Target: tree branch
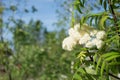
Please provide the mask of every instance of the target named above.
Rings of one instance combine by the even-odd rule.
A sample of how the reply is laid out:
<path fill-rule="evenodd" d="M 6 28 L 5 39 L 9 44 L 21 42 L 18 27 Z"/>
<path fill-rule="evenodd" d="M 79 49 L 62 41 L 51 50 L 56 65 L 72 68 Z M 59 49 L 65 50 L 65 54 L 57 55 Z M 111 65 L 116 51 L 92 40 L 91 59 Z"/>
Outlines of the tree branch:
<path fill-rule="evenodd" d="M 113 17 L 115 23 L 116 29 L 117 32 L 120 37 L 119 27 L 117 23 L 117 18 L 115 14 L 114 10 L 112 6 L 111 0 L 108 0 L 108 3 L 111 10 L 111 13 Z"/>

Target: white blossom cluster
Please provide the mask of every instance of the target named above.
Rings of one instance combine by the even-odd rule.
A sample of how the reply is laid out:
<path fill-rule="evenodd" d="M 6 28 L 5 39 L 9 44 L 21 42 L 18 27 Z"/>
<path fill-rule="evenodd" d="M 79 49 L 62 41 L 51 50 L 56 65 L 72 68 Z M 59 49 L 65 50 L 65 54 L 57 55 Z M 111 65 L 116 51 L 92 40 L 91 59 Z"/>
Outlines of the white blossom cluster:
<path fill-rule="evenodd" d="M 74 47 L 78 44 L 82 45 L 83 47 L 90 48 L 97 47 L 97 49 L 100 49 L 103 45 L 104 41 L 103 43 L 103 39 L 104 39 L 106 34 L 105 31 L 99 31 L 89 27 L 87 24 L 83 24 L 83 25 L 80 29 L 80 24 L 76 24 L 74 27 L 69 29 L 68 32 L 69 36 L 64 39 L 62 43 L 62 47 L 64 50 L 68 50 L 69 51 L 73 50 Z"/>

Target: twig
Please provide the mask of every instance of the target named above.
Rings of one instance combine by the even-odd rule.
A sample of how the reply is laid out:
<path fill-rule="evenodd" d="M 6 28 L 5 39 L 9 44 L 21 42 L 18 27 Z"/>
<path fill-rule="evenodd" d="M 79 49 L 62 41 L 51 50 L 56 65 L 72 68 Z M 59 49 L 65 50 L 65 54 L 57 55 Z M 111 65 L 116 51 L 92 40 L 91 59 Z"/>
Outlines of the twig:
<path fill-rule="evenodd" d="M 117 26 L 116 22 L 117 24 L 117 18 L 113 9 L 112 5 L 111 0 L 108 0 L 108 1 L 111 11 L 115 24 Z"/>
<path fill-rule="evenodd" d="M 108 3 L 110 7 L 112 16 L 113 16 L 114 22 L 115 22 L 116 30 L 119 36 L 120 36 L 119 27 L 117 23 L 117 18 L 113 9 L 112 5 L 111 0 L 108 0 Z"/>

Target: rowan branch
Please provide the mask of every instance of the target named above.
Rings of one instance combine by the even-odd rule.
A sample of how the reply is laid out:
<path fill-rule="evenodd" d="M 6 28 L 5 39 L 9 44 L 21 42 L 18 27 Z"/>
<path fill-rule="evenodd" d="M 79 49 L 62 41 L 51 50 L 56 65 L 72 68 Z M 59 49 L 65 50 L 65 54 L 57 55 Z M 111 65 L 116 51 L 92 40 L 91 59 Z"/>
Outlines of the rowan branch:
<path fill-rule="evenodd" d="M 117 23 L 117 16 L 116 16 L 112 5 L 111 0 L 108 0 L 108 3 L 111 10 L 111 13 L 113 17 L 116 28 L 116 30 L 119 36 L 120 36 L 119 27 Z"/>
<path fill-rule="evenodd" d="M 116 76 L 109 72 L 108 75 L 113 77 L 119 80 L 120 80 L 120 78 Z M 90 60 L 95 63 L 96 66 L 97 64 L 98 63 L 93 61 L 93 57 L 89 56 Z M 104 72 L 108 72 L 105 70 L 104 68 Z M 100 68 L 101 68 L 101 66 L 97 66 Z"/>
<path fill-rule="evenodd" d="M 109 72 L 108 73 L 108 75 L 115 78 L 116 79 L 120 80 L 120 78 L 116 76 Z M 91 61 L 95 63 L 96 66 L 97 64 L 97 62 L 94 62 L 93 57 L 91 56 L 89 56 L 90 60 Z M 105 69 L 104 68 L 104 72 L 107 72 Z M 88 50 L 86 51 L 89 53 L 90 53 Z M 100 68 L 101 68 L 101 66 L 97 66 Z"/>

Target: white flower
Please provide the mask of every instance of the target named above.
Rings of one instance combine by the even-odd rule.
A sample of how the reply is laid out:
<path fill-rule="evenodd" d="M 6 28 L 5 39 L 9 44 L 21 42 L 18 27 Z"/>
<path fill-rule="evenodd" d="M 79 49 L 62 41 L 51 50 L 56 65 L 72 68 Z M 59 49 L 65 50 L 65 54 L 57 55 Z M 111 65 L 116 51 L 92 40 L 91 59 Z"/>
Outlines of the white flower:
<path fill-rule="evenodd" d="M 92 38 L 92 42 L 95 46 L 96 44 L 99 40 L 100 39 L 94 38 L 93 40 Z"/>
<path fill-rule="evenodd" d="M 81 39 L 80 37 L 79 44 L 84 44 L 88 42 L 91 38 L 88 33 L 85 33 Z"/>
<path fill-rule="evenodd" d="M 86 48 L 91 48 L 95 46 L 93 42 L 92 41 L 88 41 L 85 45 Z"/>
<path fill-rule="evenodd" d="M 99 49 L 103 46 L 104 42 L 101 40 L 96 38 L 92 40 L 93 45 L 96 45 L 97 49 Z"/>
<path fill-rule="evenodd" d="M 90 32 L 90 36 L 94 37 L 97 33 L 99 31 L 96 30 L 94 30 Z"/>
<path fill-rule="evenodd" d="M 102 39 L 105 38 L 105 34 L 106 36 L 105 31 L 99 31 L 96 35 L 97 40 L 98 39 Z"/>
<path fill-rule="evenodd" d="M 96 42 L 96 45 L 97 49 L 101 49 L 102 45 L 103 47 L 104 42 L 103 41 L 98 39 Z"/>
<path fill-rule="evenodd" d="M 85 60 L 89 61 L 91 59 L 89 57 L 85 57 Z"/>
<path fill-rule="evenodd" d="M 94 65 L 91 65 L 87 68 L 93 69 L 94 67 Z"/>
<path fill-rule="evenodd" d="M 59 76 L 63 79 L 67 79 L 68 77 L 65 75 L 63 74 Z M 60 80 L 61 80 L 61 79 L 60 78 Z"/>
<path fill-rule="evenodd" d="M 80 29 L 80 23 L 79 23 L 75 25 L 74 28 L 75 31 L 79 31 Z"/>
<path fill-rule="evenodd" d="M 73 51 L 74 46 L 77 44 L 75 40 L 71 37 L 69 37 L 71 36 L 67 37 L 63 40 L 62 44 L 62 48 L 65 50 L 71 51 L 72 49 Z"/>
<path fill-rule="evenodd" d="M 118 75 L 119 79 L 120 77 L 120 72 Z"/>
<path fill-rule="evenodd" d="M 71 37 L 73 37 L 77 42 L 81 37 L 80 33 L 72 28 L 70 28 L 68 32 Z"/>

